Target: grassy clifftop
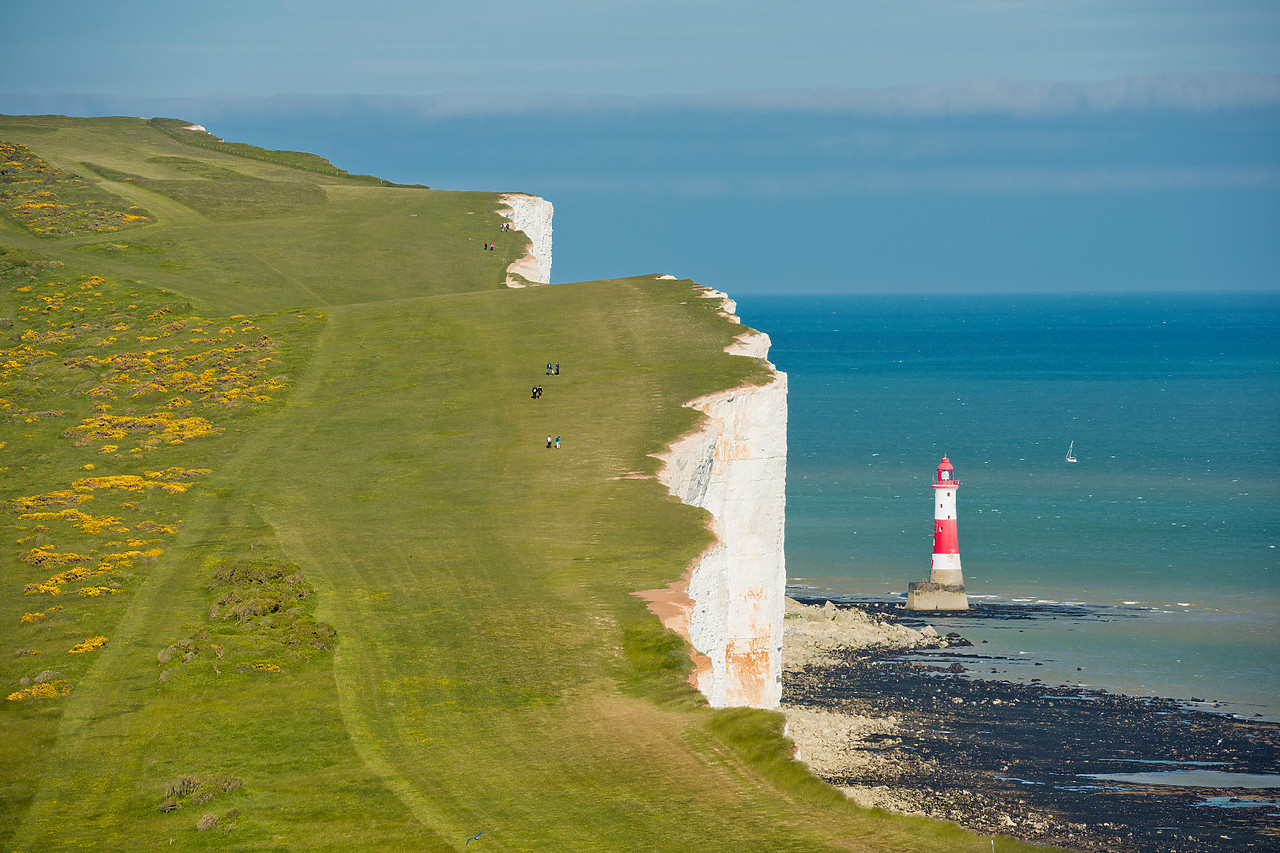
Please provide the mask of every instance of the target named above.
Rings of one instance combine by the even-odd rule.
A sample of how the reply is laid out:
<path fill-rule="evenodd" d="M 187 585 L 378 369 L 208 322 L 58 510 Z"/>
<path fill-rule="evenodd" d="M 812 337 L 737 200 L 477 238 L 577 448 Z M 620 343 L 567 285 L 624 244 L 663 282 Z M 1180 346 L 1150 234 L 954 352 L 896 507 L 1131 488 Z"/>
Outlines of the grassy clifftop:
<path fill-rule="evenodd" d="M 467 845 L 490 850 L 990 850 L 989 842 L 946 826 L 858 811 L 788 758 L 775 713 L 709 710 L 683 681 L 685 652 L 629 592 L 672 581 L 707 541 L 702 513 L 673 501 L 653 479 L 654 453 L 695 422 L 681 402 L 706 392 L 766 378 L 756 363 L 721 352 L 737 332 L 690 283 L 644 277 L 514 290 L 503 287 L 505 267 L 523 253 L 523 235 L 499 231 L 497 196 L 382 185 L 357 176 L 183 142 L 144 119 L 0 118 L 0 429 L 0 684 L 0 849 L 457 850 Z"/>
<path fill-rule="evenodd" d="M 264 161 L 333 177 L 345 177 L 377 186 L 398 186 L 392 182 L 366 175 L 354 175 L 333 165 L 330 161 L 315 154 L 303 152 L 272 150 L 237 142 L 229 142 L 213 135 L 200 126 L 179 119 L 153 118 L 150 123 L 175 140 L 198 147 L 246 158 Z"/>

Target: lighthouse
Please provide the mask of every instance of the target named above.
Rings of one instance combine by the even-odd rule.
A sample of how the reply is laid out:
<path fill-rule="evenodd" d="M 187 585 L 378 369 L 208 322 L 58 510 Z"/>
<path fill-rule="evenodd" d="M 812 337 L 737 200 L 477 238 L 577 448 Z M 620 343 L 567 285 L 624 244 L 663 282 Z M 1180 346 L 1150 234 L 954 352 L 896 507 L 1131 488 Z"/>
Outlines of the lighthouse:
<path fill-rule="evenodd" d="M 934 540 L 930 576 L 928 582 L 913 582 L 909 584 L 907 608 L 913 610 L 968 610 L 968 602 L 964 586 L 959 553 L 956 502 L 958 483 L 955 479 L 953 466 L 944 455 L 939 465 L 932 485 L 934 496 Z"/>

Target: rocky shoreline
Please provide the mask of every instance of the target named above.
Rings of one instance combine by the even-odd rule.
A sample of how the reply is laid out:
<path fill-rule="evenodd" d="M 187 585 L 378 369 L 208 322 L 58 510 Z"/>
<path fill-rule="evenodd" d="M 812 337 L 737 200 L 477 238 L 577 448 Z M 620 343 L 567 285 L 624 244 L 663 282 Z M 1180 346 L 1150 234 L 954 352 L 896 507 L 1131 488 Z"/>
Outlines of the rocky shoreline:
<path fill-rule="evenodd" d="M 1272 850 L 1280 846 L 1280 790 L 1160 785 L 1093 778 L 1093 774 L 1142 773 L 1198 769 L 1233 773 L 1276 774 L 1280 767 L 1280 724 L 1187 708 L 1170 699 L 1125 696 L 1092 689 L 973 679 L 958 661 L 941 659 L 934 651 L 968 646 L 963 637 L 903 626 L 893 605 L 809 605 L 787 602 L 783 708 L 800 756 L 822 777 L 863 805 L 951 820 L 978 831 L 1090 851 Z"/>

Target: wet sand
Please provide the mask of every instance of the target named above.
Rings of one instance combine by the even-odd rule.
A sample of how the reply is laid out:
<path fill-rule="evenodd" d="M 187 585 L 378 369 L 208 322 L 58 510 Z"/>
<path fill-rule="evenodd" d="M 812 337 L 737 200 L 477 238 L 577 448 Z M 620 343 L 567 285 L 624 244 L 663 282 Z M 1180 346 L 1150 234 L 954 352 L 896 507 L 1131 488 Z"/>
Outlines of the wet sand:
<path fill-rule="evenodd" d="M 1255 774 L 1280 774 L 1280 724 L 1188 708 L 1166 698 L 1125 696 L 1094 689 L 973 679 L 965 669 L 1000 662 L 955 634 L 945 637 L 919 635 L 902 624 L 901 611 L 892 605 L 827 606 L 825 610 L 788 605 L 783 701 L 792 737 L 816 773 L 862 804 L 951 820 L 979 831 L 1091 851 L 1183 851 L 1272 850 L 1280 848 L 1280 789 L 1158 785 L 1092 778 L 1090 774 L 1123 774 L 1197 770 Z M 1257 784 L 1252 780 L 1226 779 L 1227 784 Z"/>

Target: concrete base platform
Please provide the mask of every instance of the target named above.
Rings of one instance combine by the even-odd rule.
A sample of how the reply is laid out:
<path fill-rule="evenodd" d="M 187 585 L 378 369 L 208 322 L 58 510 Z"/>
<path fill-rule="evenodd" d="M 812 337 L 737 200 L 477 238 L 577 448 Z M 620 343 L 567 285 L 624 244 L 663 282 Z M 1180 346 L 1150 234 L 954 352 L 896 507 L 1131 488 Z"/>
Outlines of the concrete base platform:
<path fill-rule="evenodd" d="M 907 610 L 945 611 L 950 610 L 968 610 L 969 606 L 964 584 L 940 584 L 932 582 L 910 582 L 908 588 Z"/>

